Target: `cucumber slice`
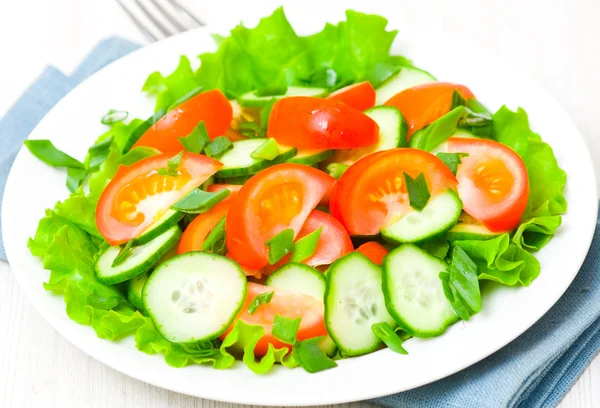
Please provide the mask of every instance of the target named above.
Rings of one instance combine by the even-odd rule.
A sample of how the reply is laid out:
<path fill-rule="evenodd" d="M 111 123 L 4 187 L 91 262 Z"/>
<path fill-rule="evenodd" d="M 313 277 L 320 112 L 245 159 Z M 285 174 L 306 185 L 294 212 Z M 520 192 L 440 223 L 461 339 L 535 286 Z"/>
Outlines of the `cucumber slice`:
<path fill-rule="evenodd" d="M 320 149 L 313 149 L 305 148 L 298 150 L 296 155 L 287 161 L 290 163 L 302 164 L 310 166 L 313 166 L 320 162 L 331 158 L 334 154 L 334 150 Z"/>
<path fill-rule="evenodd" d="M 144 273 L 127 281 L 127 300 L 134 306 L 139 310 L 144 311 L 144 306 L 142 300 L 142 291 L 145 284 L 148 278 L 148 273 Z"/>
<path fill-rule="evenodd" d="M 262 159 L 255 159 L 251 157 L 251 153 L 265 142 L 267 138 L 253 138 L 234 142 L 232 149 L 222 155 L 217 159 L 224 165 L 216 174 L 217 179 L 218 178 L 244 176 L 254 174 L 272 165 L 276 162 L 284 161 L 292 157 L 296 154 L 296 149 L 292 147 L 280 146 L 281 153 L 276 159 L 271 161 Z"/>
<path fill-rule="evenodd" d="M 375 152 L 392 149 L 393 148 L 407 146 L 408 125 L 402 114 L 397 108 L 390 106 L 377 106 L 363 112 L 375 121 L 379 126 L 379 142 L 373 145 L 361 148 L 336 150 L 333 157 L 328 161 L 334 163 L 341 163 L 351 165 L 360 159 Z"/>
<path fill-rule="evenodd" d="M 322 97 L 327 95 L 327 89 L 323 88 L 296 86 L 289 86 L 286 93 L 284 95 L 264 96 L 256 96 L 254 91 L 249 92 L 242 95 L 238 98 L 238 101 L 241 106 L 256 107 L 261 107 L 265 105 L 274 98 L 277 99 L 290 96 L 303 96 Z"/>
<path fill-rule="evenodd" d="M 185 213 L 170 209 L 169 209 L 156 221 L 152 224 L 139 236 L 135 240 L 136 245 L 142 245 L 149 242 L 163 233 L 171 227 L 179 222 L 185 215 Z"/>
<path fill-rule="evenodd" d="M 181 231 L 178 225 L 174 225 L 162 234 L 151 241 L 143 245 L 135 246 L 130 249 L 130 255 L 120 264 L 114 267 L 110 266 L 121 250 L 121 246 L 113 246 L 109 247 L 99 255 L 95 265 L 95 274 L 99 282 L 108 285 L 113 285 L 128 280 L 141 274 L 149 270 L 178 242 L 181 236 Z"/>
<path fill-rule="evenodd" d="M 448 264 L 428 254 L 414 245 L 405 244 L 390 252 L 384 260 L 383 269 L 383 291 L 385 298 L 385 303 L 388 311 L 403 330 L 416 337 L 431 337 L 436 336 L 444 332 L 448 326 L 457 321 L 458 317 L 453 310 L 444 293 L 439 273 L 446 270 Z"/>
<path fill-rule="evenodd" d="M 463 212 L 459 218 L 458 223 L 451 229 L 445 233 L 444 238 L 451 241 L 460 240 L 485 240 L 494 238 L 501 234 L 491 231 L 481 223 L 474 218 L 464 212 Z"/>
<path fill-rule="evenodd" d="M 457 130 L 457 132 L 451 137 L 456 138 L 480 138 L 469 131 L 462 128 Z M 441 152 L 448 152 L 447 141 L 445 141 L 430 151 L 434 156 Z M 411 148 L 414 146 L 412 142 L 418 140 L 415 138 L 411 138 Z"/>
<path fill-rule="evenodd" d="M 303 264 L 295 263 L 290 263 L 285 265 L 267 278 L 266 285 L 275 288 L 305 294 L 323 300 L 326 287 L 326 280 L 322 273 L 311 267 Z"/>
<path fill-rule="evenodd" d="M 207 252 L 189 252 L 177 256 L 158 266 L 150 276 L 143 289 L 142 298 L 145 309 L 159 332 L 166 339 L 173 342 L 188 343 L 217 338 L 227 330 L 242 307 L 246 296 L 247 280 L 239 265 L 228 258 Z"/>
<path fill-rule="evenodd" d="M 387 240 L 398 243 L 421 242 L 435 238 L 443 234 L 455 225 L 462 211 L 462 203 L 457 194 L 453 190 L 449 190 L 434 197 L 430 200 L 422 211 L 411 210 L 389 226 L 385 228 L 381 231 L 382 236 Z"/>
<path fill-rule="evenodd" d="M 376 105 L 382 105 L 398 93 L 417 85 L 437 81 L 432 75 L 425 71 L 414 67 L 402 67 L 400 71 L 382 83 L 376 90 Z"/>
<path fill-rule="evenodd" d="M 396 326 L 394 320 L 387 312 L 382 291 L 382 276 L 381 269 L 360 253 L 353 252 L 334 262 L 331 266 L 328 273 L 328 283 L 325 295 L 325 323 L 331 337 L 341 351 L 348 356 L 356 356 L 369 353 L 378 349 L 381 344 L 380 339 L 373 333 L 371 328 L 374 323 L 388 322 L 392 327 Z"/>

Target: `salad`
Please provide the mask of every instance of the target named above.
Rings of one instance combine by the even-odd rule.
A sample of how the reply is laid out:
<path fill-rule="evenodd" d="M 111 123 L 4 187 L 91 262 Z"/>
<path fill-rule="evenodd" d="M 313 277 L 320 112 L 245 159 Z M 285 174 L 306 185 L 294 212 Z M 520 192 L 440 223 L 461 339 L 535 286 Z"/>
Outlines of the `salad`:
<path fill-rule="evenodd" d="M 83 162 L 64 153 L 47 140 L 27 140 L 25 144 L 37 158 L 52 166 L 66 168 L 70 196 L 46 212 L 28 246 L 50 273 L 45 289 L 64 296 L 67 315 L 78 323 L 92 326 L 98 336 L 112 341 L 134 335 L 137 349 L 147 354 L 162 354 L 169 365 L 209 364 L 218 369 L 230 368 L 238 358 L 257 374 L 269 372 L 275 364 L 302 368 L 311 373 L 336 367 L 336 360 L 370 353 L 385 348 L 406 355 L 403 342 L 412 337 L 437 337 L 458 320 L 469 320 L 486 305 L 479 288 L 484 285 L 529 286 L 541 272 L 534 254 L 552 239 L 568 206 L 562 193 L 567 179 L 550 146 L 530 129 L 526 112 L 502 107 L 492 114 L 477 98 L 477 88 L 440 81 L 404 57 L 389 54 L 397 31 L 387 31 L 385 18 L 348 10 L 346 20 L 305 38 L 297 35 L 280 8 L 252 29 L 239 24 L 228 37 L 215 36 L 217 52 L 200 54 L 200 69 L 194 70 L 185 55 L 171 75 L 153 72 L 141 90 L 156 100 L 155 114 L 146 120 L 128 118 L 127 112 L 111 109 L 101 120 L 108 128 L 89 149 Z"/>

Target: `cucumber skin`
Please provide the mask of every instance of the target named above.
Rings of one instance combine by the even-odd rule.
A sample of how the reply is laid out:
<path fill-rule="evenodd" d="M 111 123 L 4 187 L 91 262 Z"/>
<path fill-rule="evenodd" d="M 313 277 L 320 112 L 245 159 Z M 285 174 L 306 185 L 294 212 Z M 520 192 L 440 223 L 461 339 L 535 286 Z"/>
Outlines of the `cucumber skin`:
<path fill-rule="evenodd" d="M 327 150 L 317 154 L 303 157 L 299 158 L 293 157 L 286 161 L 290 163 L 302 164 L 312 166 L 329 159 L 334 155 L 334 150 Z"/>
<path fill-rule="evenodd" d="M 386 255 L 382 264 L 382 285 L 386 308 L 388 312 L 393 318 L 401 329 L 410 335 L 415 337 L 424 338 L 436 337 L 445 332 L 447 328 L 456 322 L 461 319 L 457 315 L 445 322 L 442 328 L 437 331 L 423 332 L 416 329 L 403 320 L 401 316 L 396 311 L 391 298 L 388 282 L 389 282 L 389 274 L 391 267 L 388 263 L 392 255 L 400 249 L 406 246 L 410 246 L 421 252 L 428 257 L 432 257 L 414 244 L 403 244 Z"/>
<path fill-rule="evenodd" d="M 364 112 L 366 114 L 372 112 L 373 110 L 388 109 L 392 109 L 397 111 L 400 118 L 400 122 L 398 130 L 399 138 L 397 145 L 395 147 L 409 147 L 408 136 L 409 126 L 403 114 L 396 108 L 392 106 L 383 106 L 379 105 L 372 108 L 368 109 Z"/>
<path fill-rule="evenodd" d="M 154 229 L 146 233 L 144 233 L 135 239 L 135 245 L 141 245 L 145 244 L 149 242 L 160 235 L 165 232 L 174 225 L 178 223 L 186 214 L 182 212 L 177 212 L 164 221 L 161 225 Z"/>
<path fill-rule="evenodd" d="M 351 252 L 351 253 L 333 262 L 328 269 L 325 275 L 327 279 L 327 284 L 324 299 L 324 322 L 329 335 L 338 348 L 344 355 L 351 356 L 358 356 L 368 354 L 379 349 L 382 343 L 382 341 L 375 342 L 373 346 L 365 349 L 350 351 L 341 346 L 339 340 L 337 340 L 334 334 L 329 330 L 329 313 L 328 300 L 331 290 L 331 281 L 335 273 L 335 266 L 339 263 L 344 261 L 349 257 L 361 257 L 371 264 L 375 267 L 381 269 L 380 267 L 376 265 L 363 255 L 357 252 Z M 386 303 L 386 310 L 387 308 L 387 301 Z M 383 272 L 382 277 L 383 279 Z"/>
<path fill-rule="evenodd" d="M 391 244 L 397 245 L 402 244 L 411 244 L 409 243 L 417 244 L 436 239 L 445 237 L 446 233 L 455 226 L 462 212 L 462 200 L 461 205 L 455 218 L 444 227 L 438 231 L 421 239 L 412 241 L 404 241 L 385 234 L 382 230 L 380 234 L 382 238 L 387 242 Z M 460 201 L 458 194 L 454 192 L 456 199 Z"/>
<path fill-rule="evenodd" d="M 248 167 L 244 168 L 238 168 L 219 170 L 215 175 L 216 179 L 230 178 L 244 176 L 253 175 L 273 165 L 281 163 L 286 161 L 292 157 L 296 155 L 297 149 L 293 148 L 281 154 L 271 161 L 267 160 L 263 160 L 256 163 Z"/>
<path fill-rule="evenodd" d="M 215 339 L 224 333 L 231 325 L 243 307 L 244 306 L 247 293 L 247 281 L 243 289 L 243 295 L 236 310 L 225 326 L 224 324 L 222 331 L 202 339 L 194 339 L 193 342 Z M 239 265 L 234 261 L 226 257 L 206 252 L 194 251 L 177 255 L 160 265 L 166 265 L 171 262 L 178 260 L 185 257 L 195 256 L 195 254 L 205 254 L 214 257 L 222 258 L 235 266 L 241 275 L 246 279 L 246 276 Z M 148 307 L 146 298 L 147 298 L 145 289 L 147 288 L 152 279 L 157 274 L 153 273 L 148 277 L 142 293 L 142 301 L 145 313 L 149 316 L 158 332 L 166 339 L 169 337 L 162 332 L 162 326 L 157 323 L 151 310 L 152 309 Z"/>
<path fill-rule="evenodd" d="M 162 246 L 160 250 L 151 255 L 146 261 L 136 267 L 134 267 L 129 270 L 117 275 L 109 277 L 104 277 L 100 276 L 96 267 L 97 265 L 97 261 L 94 267 L 95 278 L 101 283 L 107 285 L 112 285 L 123 282 L 138 276 L 152 268 L 169 250 L 179 242 L 182 234 L 181 230 L 177 226 L 177 232 Z"/>
<path fill-rule="evenodd" d="M 249 175 L 247 176 L 229 177 L 219 178 L 215 178 L 216 182 L 222 184 L 241 185 L 245 184 L 253 175 Z"/>
<path fill-rule="evenodd" d="M 128 281 L 127 282 L 127 290 L 126 297 L 129 302 L 135 307 L 139 310 L 145 313 L 145 311 L 143 303 L 141 298 L 138 294 L 134 292 L 133 287 L 133 279 L 137 279 L 135 278 L 132 279 Z"/>
<path fill-rule="evenodd" d="M 480 241 L 486 240 L 493 239 L 499 236 L 501 234 L 481 234 L 466 232 L 453 232 L 450 230 L 445 233 L 443 238 L 449 241 L 470 240 L 482 240 Z"/>
<path fill-rule="evenodd" d="M 273 281 L 280 275 L 285 273 L 287 268 L 290 266 L 287 265 L 292 265 L 298 268 L 300 268 L 313 275 L 322 283 L 326 292 L 327 285 L 327 281 L 324 275 L 315 269 L 307 265 L 299 263 L 288 263 L 270 275 L 268 277 L 264 284 L 267 286 L 272 286 Z M 303 293 L 307 295 L 312 296 L 311 294 Z"/>

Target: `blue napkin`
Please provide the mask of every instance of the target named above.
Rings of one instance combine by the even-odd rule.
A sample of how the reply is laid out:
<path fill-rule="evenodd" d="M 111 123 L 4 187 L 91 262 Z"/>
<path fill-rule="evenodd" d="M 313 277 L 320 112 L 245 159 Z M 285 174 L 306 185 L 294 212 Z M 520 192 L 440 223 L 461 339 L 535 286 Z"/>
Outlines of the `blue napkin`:
<path fill-rule="evenodd" d="M 540 407 L 555 406 L 567 392 L 600 348 L 600 231 L 597 225 L 592 247 L 582 268 L 572 285 L 555 306 L 535 325 L 516 340 L 483 361 L 446 379 L 406 392 L 377 399 L 372 402 L 390 407 L 425 407 L 429 408 L 450 407 Z M 47 68 L 0 122 L 0 198 L 11 165 L 23 141 L 47 112 L 53 106 L 77 84 L 100 68 L 137 48 L 136 44 L 117 38 L 111 38 L 100 43 L 88 56 L 72 75 L 68 76 L 51 67 Z M 0 259 L 6 259 L 0 235 Z"/>

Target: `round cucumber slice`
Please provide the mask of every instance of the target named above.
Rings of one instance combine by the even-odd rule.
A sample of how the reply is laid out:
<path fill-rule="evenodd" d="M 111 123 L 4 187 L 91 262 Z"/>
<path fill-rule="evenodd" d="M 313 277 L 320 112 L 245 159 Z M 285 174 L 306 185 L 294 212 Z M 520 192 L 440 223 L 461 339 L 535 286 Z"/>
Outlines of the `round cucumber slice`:
<path fill-rule="evenodd" d="M 171 227 L 176 224 L 184 217 L 185 213 L 170 209 L 169 209 L 155 222 L 148 227 L 142 234 L 135 239 L 136 245 L 142 245 L 152 240 L 163 233 Z"/>
<path fill-rule="evenodd" d="M 452 308 L 444 293 L 439 273 L 447 269 L 447 264 L 439 259 L 432 256 L 414 245 L 405 244 L 390 252 L 384 260 L 383 269 L 383 292 L 387 309 L 401 328 L 408 333 L 416 337 L 432 337 L 443 333 L 447 327 L 457 321 L 458 317 Z"/>
<path fill-rule="evenodd" d="M 121 250 L 121 246 L 113 246 L 109 247 L 99 255 L 95 265 L 95 274 L 97 279 L 102 283 L 108 285 L 112 285 L 126 281 L 147 271 L 153 267 L 172 247 L 176 245 L 182 235 L 178 225 L 174 225 L 162 234 L 145 244 L 139 246 L 135 246 L 130 249 L 130 254 L 123 262 L 112 268 L 112 263 Z"/>
<path fill-rule="evenodd" d="M 148 273 L 144 273 L 127 281 L 127 300 L 135 307 L 139 310 L 144 311 L 144 308 L 141 296 L 143 288 L 148 278 Z"/>
<path fill-rule="evenodd" d="M 323 299 L 326 287 L 326 281 L 324 276 L 317 270 L 307 265 L 296 263 L 290 263 L 285 265 L 268 277 L 265 285 L 278 289 L 305 294 L 319 299 Z"/>
<path fill-rule="evenodd" d="M 173 342 L 186 343 L 215 339 L 226 331 L 244 304 L 247 287 L 246 277 L 237 263 L 225 257 L 205 252 L 189 252 L 175 257 L 158 266 L 150 276 L 143 289 L 142 296 L 144 307 L 157 329 L 165 339 Z"/>
<path fill-rule="evenodd" d="M 425 71 L 415 67 L 406 67 L 402 67 L 400 71 L 383 82 L 376 90 L 376 105 L 382 105 L 398 93 L 414 86 L 437 81 L 432 75 Z"/>
<path fill-rule="evenodd" d="M 381 231 L 383 238 L 389 241 L 398 243 L 421 242 L 435 238 L 443 234 L 455 225 L 462 211 L 462 203 L 457 194 L 453 190 L 449 190 L 430 199 L 422 211 L 412 210 L 402 216 L 392 224 Z"/>
<path fill-rule="evenodd" d="M 271 100 L 291 96 L 302 96 L 323 97 L 327 95 L 327 89 L 323 88 L 296 86 L 289 86 L 286 93 L 284 95 L 262 96 L 256 96 L 255 91 L 248 92 L 242 95 L 238 98 L 238 102 L 241 106 L 252 107 L 261 107 L 267 104 Z"/>
<path fill-rule="evenodd" d="M 286 160 L 296 154 L 296 149 L 292 147 L 280 146 L 281 153 L 278 157 L 271 161 L 263 159 L 255 159 L 251 157 L 252 152 L 262 145 L 268 139 L 264 138 L 253 138 L 234 142 L 232 149 L 220 156 L 218 160 L 224 165 L 216 174 L 216 178 L 234 177 L 252 175 L 272 165 Z"/>
<path fill-rule="evenodd" d="M 394 320 L 387 312 L 382 291 L 382 277 L 381 268 L 374 264 L 360 253 L 353 252 L 332 263 L 328 273 L 328 283 L 325 298 L 325 323 L 329 333 L 335 343 L 342 352 L 349 356 L 356 356 L 366 354 L 377 350 L 381 344 L 381 340 L 374 334 L 371 328 L 373 324 L 384 322 L 396 327 Z"/>

